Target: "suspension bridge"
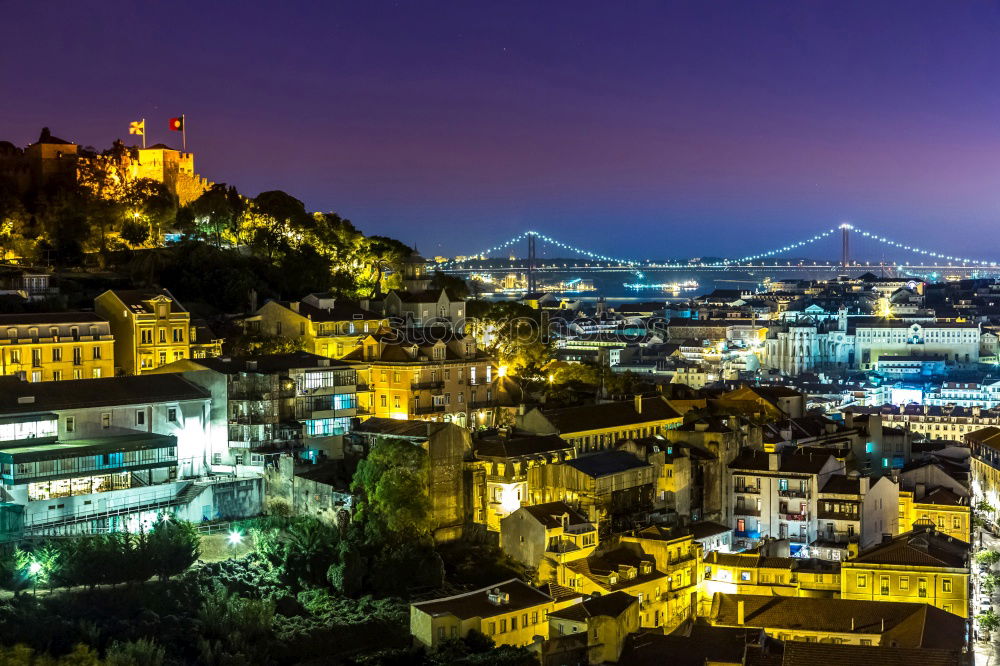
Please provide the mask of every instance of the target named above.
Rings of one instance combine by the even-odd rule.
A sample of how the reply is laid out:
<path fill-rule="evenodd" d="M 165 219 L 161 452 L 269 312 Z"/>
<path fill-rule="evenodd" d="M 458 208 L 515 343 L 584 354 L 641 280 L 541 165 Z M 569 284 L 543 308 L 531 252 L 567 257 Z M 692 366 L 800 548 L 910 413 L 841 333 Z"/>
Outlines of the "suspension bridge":
<path fill-rule="evenodd" d="M 658 271 L 686 270 L 709 271 L 759 270 L 804 271 L 850 271 L 874 269 L 893 275 L 909 272 L 916 274 L 953 273 L 963 276 L 1000 273 L 1000 261 L 980 257 L 972 258 L 920 247 L 845 223 L 807 238 L 776 246 L 760 253 L 734 258 L 671 260 L 642 259 L 615 257 L 578 247 L 534 230 L 525 231 L 490 248 L 434 265 L 435 270 L 455 274 L 467 274 L 485 271 L 513 270 L 527 272 L 529 288 L 533 287 L 535 274 L 558 272 L 613 272 L 627 270 Z M 805 253 L 811 253 L 823 258 L 806 258 Z M 523 249 L 524 257 L 516 254 Z"/>

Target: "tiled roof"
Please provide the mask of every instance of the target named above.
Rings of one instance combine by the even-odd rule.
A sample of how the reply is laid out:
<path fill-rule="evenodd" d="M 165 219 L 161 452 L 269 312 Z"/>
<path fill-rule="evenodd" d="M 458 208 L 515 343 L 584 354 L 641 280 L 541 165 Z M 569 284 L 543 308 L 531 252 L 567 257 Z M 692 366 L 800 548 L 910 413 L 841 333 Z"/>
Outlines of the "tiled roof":
<path fill-rule="evenodd" d="M 672 408 L 665 400 L 658 396 L 641 398 L 641 413 L 636 411 L 634 400 L 593 405 L 587 405 L 543 412 L 543 414 L 561 434 L 593 430 L 624 427 L 657 421 L 680 419 L 681 415 Z"/>
<path fill-rule="evenodd" d="M 366 321 L 377 321 L 383 319 L 382 315 L 362 308 L 354 302 L 336 300 L 333 308 L 327 309 L 318 307 L 303 301 L 298 302 L 298 314 L 305 316 L 316 322 Z M 277 303 L 290 310 L 291 302 L 283 301 Z"/>
<path fill-rule="evenodd" d="M 618 450 L 609 450 L 583 456 L 564 463 L 591 477 L 598 478 L 641 467 L 651 467 L 649 465 L 630 453 Z"/>
<path fill-rule="evenodd" d="M 916 503 L 955 506 L 969 506 L 969 498 L 958 495 L 949 489 L 944 487 L 938 487 L 925 495 L 923 498 L 915 500 Z"/>
<path fill-rule="evenodd" d="M 548 616 L 579 621 L 584 621 L 591 617 L 605 616 L 614 618 L 618 617 L 634 604 L 638 603 L 638 598 L 620 590 L 609 594 L 592 597 L 577 604 L 572 605 L 560 610 L 550 612 Z"/>
<path fill-rule="evenodd" d="M 964 642 L 964 620 L 960 617 L 925 604 L 811 597 L 784 597 L 732 594 L 718 594 L 713 600 L 712 617 L 715 623 L 730 626 L 738 626 L 738 602 L 744 602 L 744 625 L 750 627 L 793 630 L 864 634 L 887 634 L 894 631 L 897 642 L 902 647 L 919 647 L 960 648 Z"/>
<path fill-rule="evenodd" d="M 0 413 L 21 413 L 115 405 L 128 405 L 152 402 L 163 402 L 198 399 L 209 397 L 210 393 L 175 374 L 149 374 L 133 376 L 41 382 L 25 382 L 12 377 L 0 378 Z M 26 397 L 34 397 L 32 402 L 18 400 Z"/>
<path fill-rule="evenodd" d="M 830 476 L 824 486 L 820 489 L 820 493 L 860 495 L 861 491 L 860 477 L 856 478 L 838 474 Z"/>
<path fill-rule="evenodd" d="M 818 474 L 832 456 L 828 455 L 791 453 L 776 454 L 779 458 L 778 472 L 785 474 Z M 736 470 L 769 471 L 769 453 L 745 448 L 729 465 L 730 469 Z"/>
<path fill-rule="evenodd" d="M 626 638 L 621 656 L 618 663 L 633 666 L 703 666 L 707 663 L 742 663 L 744 651 L 747 644 L 756 640 L 757 631 L 738 628 L 714 627 L 701 621 L 692 624 L 689 634 L 685 635 L 681 630 L 669 635 L 651 633 L 633 633 Z"/>
<path fill-rule="evenodd" d="M 561 516 L 568 515 L 569 524 L 573 525 L 584 524 L 588 522 L 586 518 L 570 507 L 562 501 L 555 501 L 546 503 L 528 506 L 522 506 L 521 508 L 535 518 L 540 524 L 549 529 L 560 527 L 562 525 Z"/>
<path fill-rule="evenodd" d="M 927 648 L 907 648 L 884 646 L 866 646 L 846 644 L 815 643 L 796 641 L 787 641 L 784 646 L 782 666 L 871 666 L 875 664 L 882 666 L 955 666 L 962 663 L 960 650 L 947 650 Z"/>
<path fill-rule="evenodd" d="M 522 435 L 514 434 L 510 437 L 498 436 L 480 438 L 475 441 L 475 453 L 480 457 L 511 458 L 563 450 L 572 449 L 573 446 L 557 435 Z"/>
<path fill-rule="evenodd" d="M 173 296 L 170 292 L 165 289 L 151 289 L 117 290 L 110 290 L 120 301 L 134 312 L 145 314 L 151 313 L 147 306 L 146 302 L 157 297 L 164 296 L 170 300 L 170 312 L 183 312 L 187 311 L 183 307 Z"/>
<path fill-rule="evenodd" d="M 730 528 L 724 525 L 709 521 L 702 521 L 689 525 L 694 539 L 698 540 L 729 532 Z"/>
<path fill-rule="evenodd" d="M 449 597 L 412 604 L 412 606 L 433 616 L 438 616 L 450 614 L 463 620 L 476 617 L 484 618 L 509 613 L 542 605 L 552 601 L 552 597 L 542 591 L 532 587 L 520 580 L 515 578 L 474 591 Z M 510 596 L 506 603 L 496 603 L 490 599 L 490 592 L 497 590 Z"/>
<path fill-rule="evenodd" d="M 654 557 L 647 555 L 640 556 L 626 548 L 618 548 L 617 550 L 566 563 L 567 567 L 577 573 L 586 577 L 608 591 L 614 591 L 626 589 L 645 582 L 665 578 L 666 574 L 659 571 L 655 568 Z M 643 574 L 638 570 L 635 577 L 630 579 L 619 577 L 616 584 L 610 584 L 607 579 L 611 572 L 619 572 L 619 564 L 638 568 L 642 562 L 649 562 L 652 566 L 649 574 Z"/>
<path fill-rule="evenodd" d="M 0 328 L 7 326 L 21 326 L 53 324 L 88 323 L 107 323 L 106 319 L 93 312 L 46 312 L 44 313 L 32 313 L 0 314 Z"/>
<path fill-rule="evenodd" d="M 452 424 L 427 421 L 409 420 L 402 420 L 378 417 L 371 417 L 353 428 L 350 432 L 362 434 L 375 434 L 416 438 L 426 438 L 448 427 L 457 427 Z"/>
<path fill-rule="evenodd" d="M 899 565 L 902 566 L 921 566 L 959 568 L 967 567 L 969 544 L 937 531 L 931 526 L 923 526 L 895 537 L 887 543 L 880 544 L 865 550 L 848 563 Z"/>

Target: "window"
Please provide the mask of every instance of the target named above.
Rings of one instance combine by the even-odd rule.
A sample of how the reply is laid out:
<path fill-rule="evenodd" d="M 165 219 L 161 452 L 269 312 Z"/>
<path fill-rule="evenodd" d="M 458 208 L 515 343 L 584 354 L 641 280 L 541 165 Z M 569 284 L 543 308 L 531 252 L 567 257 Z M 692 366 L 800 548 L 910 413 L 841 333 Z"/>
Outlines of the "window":
<path fill-rule="evenodd" d="M 159 333 L 158 340 L 159 338 L 159 343 L 162 344 L 166 343 L 166 329 L 161 328 L 159 329 Z"/>
<path fill-rule="evenodd" d="M 871 646 L 872 644 L 872 640 L 870 639 L 860 639 L 860 645 L 865 646 Z"/>
<path fill-rule="evenodd" d="M 741 571 L 740 574 L 740 580 L 745 582 L 749 582 L 751 579 L 751 572 L 749 571 Z"/>
<path fill-rule="evenodd" d="M 905 591 L 909 589 L 909 576 L 901 576 L 899 580 L 899 586 L 901 590 Z"/>
<path fill-rule="evenodd" d="M 102 374 L 102 369 L 100 368 L 93 368 L 92 371 L 92 378 L 101 378 Z"/>
<path fill-rule="evenodd" d="M 958 517 L 953 517 L 953 529 L 960 529 L 961 527 L 961 519 Z"/>
<path fill-rule="evenodd" d="M 920 578 L 918 581 L 918 596 L 922 598 L 926 598 L 927 594 L 927 583 L 926 578 Z"/>
<path fill-rule="evenodd" d="M 183 335 L 183 328 L 173 328 L 173 342 L 184 342 Z"/>
<path fill-rule="evenodd" d="M 380 404 L 383 408 L 387 407 L 387 397 L 384 393 L 380 397 Z"/>
<path fill-rule="evenodd" d="M 538 623 L 538 614 L 537 610 L 532 612 L 531 620 L 531 624 L 533 624 L 533 625 Z"/>
<path fill-rule="evenodd" d="M 73 365 L 82 365 L 83 349 L 79 347 L 73 347 Z"/>
<path fill-rule="evenodd" d="M 444 400 L 444 404 L 446 405 L 450 405 L 451 403 L 451 394 L 449 393 L 445 393 Z"/>
<path fill-rule="evenodd" d="M 869 454 L 873 452 L 874 446 L 873 442 L 866 442 L 865 447 L 865 453 L 869 453 Z"/>
<path fill-rule="evenodd" d="M 71 416 L 67 416 L 65 420 L 65 430 L 67 433 L 71 433 L 75 432 L 75 417 Z"/>
<path fill-rule="evenodd" d="M 137 426 L 141 426 L 145 425 L 145 414 L 144 410 L 137 410 L 135 414 L 135 422 Z"/>
<path fill-rule="evenodd" d="M 92 349 L 92 360 L 101 360 L 102 356 L 102 352 L 101 347 L 95 345 Z"/>
<path fill-rule="evenodd" d="M 32 349 L 32 367 L 41 367 L 41 349 L 35 348 L 37 349 Z"/>
<path fill-rule="evenodd" d="M 948 593 L 952 592 L 952 580 L 948 578 L 942 578 L 942 592 Z"/>
<path fill-rule="evenodd" d="M 62 372 L 58 370 L 52 372 L 52 380 L 55 381 L 60 381 L 62 378 Z"/>
<path fill-rule="evenodd" d="M 145 328 L 140 330 L 140 338 L 141 344 L 152 344 L 153 340 L 152 329 Z"/>
<path fill-rule="evenodd" d="M 857 586 L 860 590 L 867 587 L 867 575 L 863 574 L 857 574 Z"/>
<path fill-rule="evenodd" d="M 490 622 L 488 626 L 488 634 L 491 635 L 495 635 L 496 631 L 496 626 L 494 622 Z"/>
<path fill-rule="evenodd" d="M 177 423 L 177 408 L 170 407 L 167 411 L 167 417 L 168 421 Z"/>
<path fill-rule="evenodd" d="M 510 620 L 510 624 L 512 632 L 518 628 L 518 620 L 517 616 L 513 616 Z"/>
<path fill-rule="evenodd" d="M 101 425 L 102 429 L 109 429 L 111 425 L 111 413 L 106 412 L 101 414 Z"/>
<path fill-rule="evenodd" d="M 167 356 L 166 352 L 159 352 L 159 363 L 160 365 L 164 365 L 166 364 Z"/>
<path fill-rule="evenodd" d="M 221 465 L 222 463 L 222 454 L 220 453 L 213 453 L 212 458 L 212 464 L 217 465 Z"/>
<path fill-rule="evenodd" d="M 62 362 L 62 349 L 57 347 L 52 349 L 52 362 Z"/>
<path fill-rule="evenodd" d="M 880 576 L 880 594 L 883 596 L 889 596 L 889 576 Z"/>
<path fill-rule="evenodd" d="M 507 629 L 507 620 L 505 619 L 501 619 L 500 621 L 499 632 L 502 633 L 506 633 Z"/>
<path fill-rule="evenodd" d="M 887 457 L 883 457 L 882 460 L 882 467 L 886 468 L 889 467 L 889 460 Z"/>

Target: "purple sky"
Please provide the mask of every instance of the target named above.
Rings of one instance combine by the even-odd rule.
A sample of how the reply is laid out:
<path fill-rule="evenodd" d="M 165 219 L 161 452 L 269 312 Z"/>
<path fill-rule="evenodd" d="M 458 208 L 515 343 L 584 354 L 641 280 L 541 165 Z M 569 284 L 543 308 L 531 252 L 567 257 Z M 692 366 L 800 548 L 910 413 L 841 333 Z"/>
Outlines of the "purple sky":
<path fill-rule="evenodd" d="M 848 221 L 888 236 L 951 253 L 995 259 L 1000 189 L 1000 10 L 995 2 L 854 1 L 522 2 L 189 2 L 101 2 L 5 3 L 0 54 L 0 137 L 25 145 L 47 124 L 57 136 L 101 147 L 124 135 L 128 121 L 146 117 L 150 141 L 180 142 L 166 130 L 168 116 L 186 113 L 198 172 L 252 195 L 264 189 L 284 189 L 315 209 L 336 210 L 368 233 L 391 235 L 418 245 L 423 254 L 472 252 L 530 227 L 584 247 L 628 257 L 753 253 Z"/>

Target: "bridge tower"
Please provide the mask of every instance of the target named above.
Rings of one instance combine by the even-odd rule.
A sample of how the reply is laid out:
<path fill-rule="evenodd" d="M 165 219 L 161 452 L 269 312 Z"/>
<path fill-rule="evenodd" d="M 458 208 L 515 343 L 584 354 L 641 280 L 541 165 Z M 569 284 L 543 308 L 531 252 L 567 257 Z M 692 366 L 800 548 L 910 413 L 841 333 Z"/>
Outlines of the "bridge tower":
<path fill-rule="evenodd" d="M 536 288 L 535 274 L 534 271 L 535 267 L 536 249 L 535 245 L 536 241 L 535 234 L 529 233 L 527 236 L 528 245 L 527 264 L 527 285 L 528 293 L 534 293 Z"/>
<path fill-rule="evenodd" d="M 847 269 L 850 261 L 849 244 L 849 236 L 850 232 L 853 227 L 848 223 L 843 223 L 839 226 L 842 232 L 842 251 L 841 264 L 842 268 Z"/>

